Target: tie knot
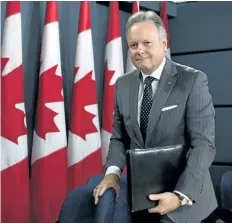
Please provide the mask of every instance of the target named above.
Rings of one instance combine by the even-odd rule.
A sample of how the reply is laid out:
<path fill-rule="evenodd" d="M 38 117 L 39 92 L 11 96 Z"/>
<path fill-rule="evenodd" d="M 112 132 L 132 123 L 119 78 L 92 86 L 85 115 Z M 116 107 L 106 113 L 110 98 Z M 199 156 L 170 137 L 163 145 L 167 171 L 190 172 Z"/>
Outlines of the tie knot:
<path fill-rule="evenodd" d="M 155 77 L 149 76 L 145 78 L 144 83 L 146 85 L 151 85 L 151 83 L 156 79 L 154 78 Z"/>

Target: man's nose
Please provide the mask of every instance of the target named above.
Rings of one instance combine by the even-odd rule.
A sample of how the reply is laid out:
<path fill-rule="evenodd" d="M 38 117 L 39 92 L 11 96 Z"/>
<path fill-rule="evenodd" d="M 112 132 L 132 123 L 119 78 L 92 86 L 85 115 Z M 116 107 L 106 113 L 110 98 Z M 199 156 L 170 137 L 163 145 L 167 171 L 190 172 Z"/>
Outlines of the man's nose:
<path fill-rule="evenodd" d="M 141 43 L 139 43 L 137 49 L 137 53 L 142 54 L 144 53 L 145 49 L 144 45 Z"/>

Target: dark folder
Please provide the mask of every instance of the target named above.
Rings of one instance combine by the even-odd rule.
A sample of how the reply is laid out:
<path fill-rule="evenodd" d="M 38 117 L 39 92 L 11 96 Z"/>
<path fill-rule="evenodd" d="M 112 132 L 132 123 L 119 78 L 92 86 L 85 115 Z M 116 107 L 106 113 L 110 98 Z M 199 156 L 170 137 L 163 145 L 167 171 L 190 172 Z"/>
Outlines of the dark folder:
<path fill-rule="evenodd" d="M 132 212 L 143 210 L 155 207 L 158 202 L 153 201 L 149 200 L 148 195 L 153 194 L 165 192 L 173 192 L 176 184 L 179 177 L 182 172 L 186 162 L 184 147 L 183 145 L 175 145 L 171 146 L 158 147 L 147 149 L 132 149 L 127 151 L 127 178 L 128 200 L 129 210 Z"/>

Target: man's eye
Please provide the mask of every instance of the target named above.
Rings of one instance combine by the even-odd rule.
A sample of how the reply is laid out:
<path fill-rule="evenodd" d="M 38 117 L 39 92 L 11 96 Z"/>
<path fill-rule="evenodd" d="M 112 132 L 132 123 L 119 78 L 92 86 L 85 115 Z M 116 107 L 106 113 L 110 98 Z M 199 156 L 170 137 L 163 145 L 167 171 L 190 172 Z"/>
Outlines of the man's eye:
<path fill-rule="evenodd" d="M 131 44 L 130 47 L 131 48 L 133 49 L 136 48 L 136 44 Z"/>
<path fill-rule="evenodd" d="M 149 45 L 151 42 L 146 41 L 145 44 L 145 45 Z"/>

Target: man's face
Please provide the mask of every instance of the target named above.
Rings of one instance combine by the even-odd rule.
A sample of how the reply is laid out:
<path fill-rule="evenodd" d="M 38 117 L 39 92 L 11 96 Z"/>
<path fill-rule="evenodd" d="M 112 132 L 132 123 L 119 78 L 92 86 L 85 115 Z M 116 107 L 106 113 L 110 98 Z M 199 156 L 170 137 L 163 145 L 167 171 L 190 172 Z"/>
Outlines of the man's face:
<path fill-rule="evenodd" d="M 128 32 L 127 37 L 130 55 L 132 61 L 135 66 L 146 74 L 151 74 L 162 62 L 167 50 L 167 38 L 160 39 L 158 30 L 154 24 L 150 21 L 146 21 L 144 22 L 136 23 L 132 26 Z"/>

